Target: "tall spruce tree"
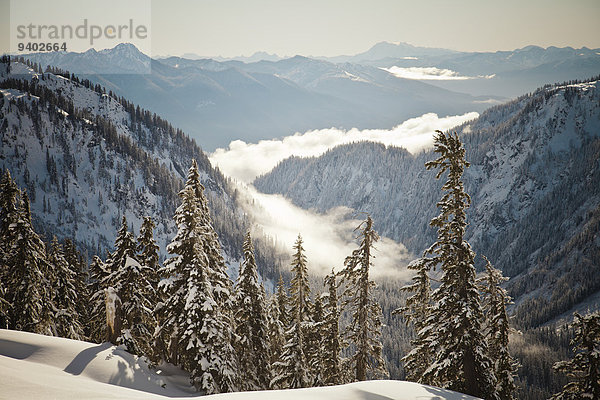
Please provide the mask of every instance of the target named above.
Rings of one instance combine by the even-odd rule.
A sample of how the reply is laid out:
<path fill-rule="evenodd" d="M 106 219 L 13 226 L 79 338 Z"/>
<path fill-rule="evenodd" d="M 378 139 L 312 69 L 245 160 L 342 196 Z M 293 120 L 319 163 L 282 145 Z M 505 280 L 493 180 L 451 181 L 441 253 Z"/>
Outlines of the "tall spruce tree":
<path fill-rule="evenodd" d="M 503 276 L 501 271 L 494 268 L 489 260 L 484 256 L 486 263 L 486 269 L 485 274 L 482 280 L 485 283 L 482 289 L 484 296 L 484 309 L 487 316 L 486 333 L 486 337 L 488 345 L 488 352 L 494 366 L 494 370 L 497 380 L 496 389 L 501 400 L 511 400 L 515 399 L 516 384 L 514 380 L 518 367 L 518 362 L 510 355 L 508 346 L 509 342 L 510 326 L 506 306 L 510 304 L 511 300 L 505 289 L 500 286 L 502 282 L 509 280 Z"/>
<path fill-rule="evenodd" d="M 12 305 L 9 314 L 9 328 L 37 333 L 50 334 L 51 313 L 52 307 L 50 288 L 46 278 L 49 276 L 48 267 L 44 244 L 32 227 L 29 200 L 27 194 L 23 192 L 21 205 L 18 209 L 18 216 L 17 221 L 8 227 L 8 235 L 10 246 L 4 259 L 9 272 L 7 282 L 7 301 Z"/>
<path fill-rule="evenodd" d="M 75 273 L 73 283 L 74 289 L 77 296 L 77 300 L 75 304 L 75 309 L 79 318 L 79 322 L 84 328 L 84 334 L 85 332 L 85 326 L 88 325 L 86 320 L 89 316 L 89 309 L 90 309 L 88 288 L 87 283 L 89 279 L 85 257 L 79 252 L 73 240 L 66 238 L 64 241 L 63 251 L 65 260 L 66 260 L 71 270 Z"/>
<path fill-rule="evenodd" d="M 310 321 L 310 291 L 308 281 L 307 261 L 304 251 L 302 238 L 299 234 L 294 246 L 296 251 L 292 258 L 291 268 L 293 275 L 290 291 L 290 312 L 291 316 L 290 324 L 286 333 L 286 343 L 283 348 L 282 359 L 274 364 L 275 375 L 271 383 L 271 387 L 286 389 L 307 387 L 310 383 L 309 369 L 305 351 L 305 327 Z"/>
<path fill-rule="evenodd" d="M 340 335 L 339 325 L 340 313 L 338 302 L 336 276 L 333 270 L 331 274 L 325 277 L 324 282 L 328 289 L 327 297 L 325 297 L 323 335 L 323 372 L 322 381 L 324 386 L 344 384 L 342 366 L 341 351 L 343 344 Z"/>
<path fill-rule="evenodd" d="M 562 391 L 551 397 L 551 400 L 600 399 L 600 312 L 595 312 L 582 316 L 578 313 L 574 313 L 574 320 L 572 327 L 574 330 L 574 336 L 571 342 L 573 349 L 574 357 L 568 361 L 561 361 L 554 364 L 553 368 L 558 371 L 566 374 L 570 381 L 563 387 Z"/>
<path fill-rule="evenodd" d="M 0 182 L 0 325 L 4 328 L 11 326 L 9 318 L 12 308 L 9 298 L 9 294 L 8 281 L 10 277 L 9 260 L 9 256 L 12 252 L 12 246 L 15 239 L 14 230 L 10 230 L 9 227 L 17 222 L 19 218 L 17 206 L 19 191 L 8 170 L 6 170 Z"/>
<path fill-rule="evenodd" d="M 53 290 L 52 294 L 53 314 L 52 318 L 53 333 L 58 336 L 78 340 L 84 340 L 84 332 L 77 309 L 79 297 L 75 284 L 77 278 L 77 274 L 66 260 L 62 247 L 55 235 L 49 247 L 48 256 L 48 261 L 51 268 L 51 282 Z"/>
<path fill-rule="evenodd" d="M 316 296 L 312 309 L 310 322 L 306 324 L 306 347 L 306 355 L 309 368 L 309 373 L 311 381 L 310 386 L 323 386 L 323 369 L 324 359 L 326 356 L 323 351 L 324 315 L 322 296 Z"/>
<path fill-rule="evenodd" d="M 165 344 L 161 341 L 156 341 L 155 331 L 158 325 L 157 312 L 157 305 L 162 302 L 158 288 L 159 278 L 159 248 L 155 241 L 153 232 L 155 228 L 155 224 L 151 217 L 146 216 L 143 221 L 137 241 L 137 258 L 141 266 L 141 270 L 142 278 L 140 282 L 141 286 L 141 295 L 146 299 L 148 308 L 150 313 L 146 313 L 143 319 L 143 325 L 140 325 L 141 333 L 144 338 L 148 343 L 145 347 L 145 354 L 155 362 L 159 362 L 164 354 L 164 350 Z"/>
<path fill-rule="evenodd" d="M 343 278 L 345 287 L 344 294 L 344 306 L 348 306 L 351 317 L 351 321 L 346 331 L 346 337 L 355 350 L 351 358 L 352 367 L 354 371 L 354 380 L 361 381 L 367 380 L 368 372 L 372 377 L 387 376 L 382 355 L 381 330 L 382 312 L 380 306 L 372 297 L 372 292 L 376 286 L 369 276 L 369 271 L 372 266 L 373 250 L 374 244 L 380 237 L 373 228 L 373 222 L 370 216 L 365 220 L 355 229 L 360 232 L 359 237 L 360 241 L 359 248 L 353 251 L 351 255 L 346 258 L 344 269 L 339 273 Z"/>
<path fill-rule="evenodd" d="M 428 274 L 433 266 L 432 259 L 425 256 L 410 263 L 407 268 L 412 270 L 416 270 L 417 274 L 412 279 L 412 283 L 401 288 L 401 291 L 409 293 L 409 297 L 406 300 L 405 306 L 393 311 L 394 315 L 399 313 L 403 315 L 407 324 L 412 324 L 415 334 L 415 338 L 410 342 L 414 346 L 411 351 L 402 358 L 407 379 L 419 383 L 430 384 L 434 383 L 425 381 L 425 372 L 433 360 L 432 346 L 430 340 L 432 327 L 429 323 L 429 319 L 431 315 L 431 292 L 430 279 Z"/>
<path fill-rule="evenodd" d="M 208 245 L 216 246 L 214 230 L 206 222 L 210 218 L 203 212 L 208 212 L 196 162 L 192 162 L 185 187 L 179 194 L 182 204 L 177 208 L 174 219 L 179 230 L 166 250 L 173 256 L 165 261 L 161 274 L 167 278 L 160 282 L 166 300 L 161 312 L 164 319 L 156 334 L 169 338 L 169 359 L 190 372 L 190 379 L 198 391 L 207 394 L 233 391 L 237 390 L 237 380 L 238 370 L 231 339 L 233 334 L 226 300 L 219 303 L 219 297 L 227 299 L 230 294 L 225 292 L 227 284 L 215 279 L 215 268 L 222 267 L 209 264 L 215 260 L 210 256 L 218 253 L 218 249 L 212 249 L 209 254 L 205 251 Z"/>
<path fill-rule="evenodd" d="M 286 342 L 285 337 L 285 332 L 288 325 L 287 296 L 285 287 L 282 276 L 280 275 L 276 291 L 270 298 L 268 306 L 269 308 L 268 316 L 269 326 L 268 330 L 271 356 L 270 363 L 272 365 L 280 359 L 282 354 L 283 348 Z"/>
<path fill-rule="evenodd" d="M 269 333 L 267 309 L 265 301 L 265 293 L 263 285 L 259 282 L 256 263 L 250 233 L 247 232 L 243 245 L 243 260 L 241 264 L 236 286 L 237 291 L 234 317 L 236 324 L 236 352 L 238 356 L 241 384 L 241 390 L 253 390 L 268 389 L 271 381 Z"/>
<path fill-rule="evenodd" d="M 433 150 L 440 155 L 436 160 L 427 162 L 426 169 L 437 169 L 437 179 L 447 172 L 448 177 L 442 189 L 445 193 L 437 204 L 440 209 L 440 214 L 431 220 L 430 225 L 438 229 L 438 239 L 425 253 L 431 256 L 431 261 L 440 266 L 442 275 L 439 287 L 432 292 L 431 316 L 426 323 L 430 325 L 429 343 L 433 346 L 430 350 L 435 355 L 433 362 L 424 373 L 424 381 L 449 389 L 487 399 L 497 399 L 498 395 L 495 387 L 496 381 L 482 328 L 483 314 L 479 299 L 474 262 L 475 255 L 470 246 L 464 239 L 466 225 L 466 209 L 470 203 L 470 197 L 464 190 L 462 179 L 464 169 L 470 165 L 465 159 L 465 151 L 460 140 L 456 134 L 445 134 L 437 130 Z"/>
<path fill-rule="evenodd" d="M 89 270 L 90 277 L 88 285 L 88 293 L 90 293 L 90 314 L 88 320 L 88 327 L 87 329 L 90 340 L 97 343 L 101 343 L 107 340 L 108 336 L 107 330 L 106 313 L 106 308 L 105 283 L 109 272 L 103 261 L 98 256 L 94 256 L 90 265 Z"/>

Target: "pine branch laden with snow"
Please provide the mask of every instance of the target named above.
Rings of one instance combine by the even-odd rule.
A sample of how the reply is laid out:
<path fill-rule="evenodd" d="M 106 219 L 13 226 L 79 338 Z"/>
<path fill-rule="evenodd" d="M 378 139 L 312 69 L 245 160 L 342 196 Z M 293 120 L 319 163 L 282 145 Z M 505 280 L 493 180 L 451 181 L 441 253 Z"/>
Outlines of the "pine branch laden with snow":
<path fill-rule="evenodd" d="M 368 373 L 376 377 L 387 376 L 387 373 L 382 355 L 381 330 L 382 313 L 379 304 L 372 298 L 372 292 L 375 287 L 375 283 L 369 279 L 369 271 L 372 266 L 372 250 L 379 236 L 373 228 L 373 222 L 370 215 L 355 229 L 360 232 L 359 236 L 360 240 L 359 248 L 353 251 L 352 255 L 347 257 L 345 261 L 345 267 L 339 274 L 342 278 L 345 286 L 343 306 L 349 306 L 349 311 L 352 316 L 350 324 L 347 328 L 345 334 L 349 344 L 354 345 L 356 350 L 351 359 L 354 370 L 354 379 L 360 381 L 366 380 Z"/>

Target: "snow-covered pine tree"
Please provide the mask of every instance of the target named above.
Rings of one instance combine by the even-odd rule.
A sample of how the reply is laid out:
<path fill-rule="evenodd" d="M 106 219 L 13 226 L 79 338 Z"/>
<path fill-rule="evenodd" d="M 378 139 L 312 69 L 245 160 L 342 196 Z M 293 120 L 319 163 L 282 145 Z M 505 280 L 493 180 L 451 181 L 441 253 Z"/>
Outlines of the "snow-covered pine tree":
<path fill-rule="evenodd" d="M 328 289 L 328 293 L 325 297 L 323 336 L 323 374 L 322 381 L 325 386 L 336 385 L 344 383 L 342 369 L 341 351 L 343 344 L 340 335 L 339 325 L 340 313 L 338 302 L 336 276 L 333 270 L 331 274 L 325 277 L 324 282 Z"/>
<path fill-rule="evenodd" d="M 219 290 L 218 295 L 225 295 L 221 287 L 216 289 L 218 282 L 213 283 L 210 278 L 215 276 L 211 271 L 210 257 L 205 251 L 207 245 L 205 241 L 212 241 L 212 234 L 205 224 L 207 217 L 203 215 L 203 211 L 209 211 L 202 204 L 201 194 L 204 187 L 200 184 L 197 165 L 193 160 L 185 187 L 179 193 L 182 203 L 177 209 L 174 217 L 178 232 L 166 249 L 173 256 L 166 260 L 160 274 L 165 277 L 159 284 L 165 295 L 165 303 L 161 310 L 164 319 L 156 334 L 169 339 L 169 361 L 180 365 L 189 372 L 191 381 L 199 391 L 206 394 L 235 391 L 237 387 L 238 370 L 231 339 L 233 334 L 227 309 L 219 305 L 215 298 L 215 289 Z"/>
<path fill-rule="evenodd" d="M 88 288 L 87 283 L 89 279 L 89 275 L 85 259 L 78 250 L 73 240 L 66 238 L 64 241 L 63 250 L 64 256 L 70 268 L 75 274 L 73 283 L 75 291 L 77 294 L 77 300 L 75 308 L 80 319 L 79 322 L 84 328 L 84 334 L 86 334 L 85 327 L 88 325 L 86 320 L 89 316 L 89 309 L 90 309 Z"/>
<path fill-rule="evenodd" d="M 12 248 L 12 243 L 15 239 L 9 229 L 10 226 L 18 221 L 18 217 L 17 200 L 19 191 L 8 170 L 6 170 L 0 182 L 0 326 L 5 327 L 10 326 L 9 318 L 11 307 L 9 300 L 8 283 L 10 271 L 8 265 L 8 257 Z"/>
<path fill-rule="evenodd" d="M 309 368 L 305 352 L 305 327 L 310 317 L 310 302 L 309 298 L 310 292 L 308 281 L 307 261 L 304 251 L 302 238 L 299 234 L 294 246 L 296 251 L 292 258 L 291 268 L 293 275 L 290 291 L 290 311 L 291 317 L 290 324 L 286 333 L 286 341 L 280 361 L 274 363 L 275 375 L 271 383 L 271 387 L 286 389 L 307 387 L 310 383 Z"/>
<path fill-rule="evenodd" d="M 276 307 L 278 308 L 279 314 L 278 312 L 280 322 L 282 323 L 284 327 L 288 326 L 290 321 L 289 314 L 289 298 L 286 287 L 281 274 L 280 273 L 275 295 L 276 299 Z"/>
<path fill-rule="evenodd" d="M 75 286 L 77 275 L 65 258 L 62 247 L 55 235 L 49 247 L 48 256 L 48 260 L 51 270 L 52 299 L 53 309 L 52 323 L 53 331 L 56 336 L 68 338 L 76 340 L 84 340 L 84 335 L 83 327 L 80 322 L 80 317 L 77 311 L 77 305 L 80 298 Z"/>
<path fill-rule="evenodd" d="M 415 334 L 415 338 L 410 342 L 414 347 L 410 352 L 403 357 L 404 366 L 407 380 L 427 384 L 431 384 L 434 382 L 426 382 L 424 374 L 434 358 L 433 357 L 430 340 L 431 330 L 428 320 L 431 316 L 431 290 L 430 281 L 428 273 L 432 269 L 433 265 L 432 259 L 424 256 L 410 263 L 407 268 L 412 270 L 416 270 L 417 274 L 412 279 L 412 283 L 401 288 L 401 290 L 410 294 L 406 301 L 405 306 L 393 311 L 394 314 L 403 314 L 406 324 L 412 324 Z"/>
<path fill-rule="evenodd" d="M 306 324 L 306 346 L 305 344 L 307 361 L 309 365 L 309 374 L 311 378 L 311 382 L 310 386 L 323 386 L 323 364 L 324 362 L 323 345 L 324 315 L 322 296 L 316 296 L 312 309 L 310 322 Z"/>
<path fill-rule="evenodd" d="M 465 159 L 465 151 L 457 134 L 446 134 L 437 130 L 434 139 L 434 151 L 440 155 L 437 159 L 426 163 L 427 170 L 438 169 L 436 179 L 448 172 L 447 182 L 441 187 L 445 193 L 437 204 L 440 209 L 440 214 L 431 220 L 430 225 L 438 229 L 438 239 L 426 252 L 441 269 L 442 273 L 440 286 L 433 291 L 431 317 L 428 321 L 431 335 L 428 339 L 434 348 L 431 349 L 435 357 L 433 362 L 425 372 L 424 381 L 449 389 L 487 399 L 497 399 L 498 395 L 495 387 L 496 381 L 482 328 L 483 314 L 479 299 L 474 262 L 475 255 L 470 246 L 463 238 L 467 224 L 465 211 L 470 203 L 470 197 L 464 190 L 462 179 L 464 169 L 470 165 Z"/>
<path fill-rule="evenodd" d="M 104 263 L 98 256 L 94 256 L 89 267 L 89 271 L 90 277 L 88 285 L 88 293 L 90 293 L 90 314 L 88 320 L 88 334 L 90 340 L 97 343 L 101 343 L 107 340 L 106 303 L 104 283 L 109 273 Z"/>
<path fill-rule="evenodd" d="M 268 389 L 271 380 L 269 334 L 268 319 L 264 287 L 259 281 L 250 232 L 247 232 L 243 245 L 243 261 L 240 266 L 236 287 L 236 298 L 234 319 L 236 323 L 236 351 L 239 363 L 241 390 L 253 390 Z"/>
<path fill-rule="evenodd" d="M 494 372 L 497 380 L 496 387 L 500 400 L 511 400 L 515 399 L 516 385 L 514 381 L 518 367 L 518 362 L 510 355 L 508 346 L 510 329 L 508 315 L 505 307 L 511 303 L 510 297 L 504 288 L 500 287 L 501 283 L 509 279 L 503 276 L 501 271 L 493 267 L 487 257 L 483 256 L 486 262 L 486 269 L 485 274 L 481 281 L 485 282 L 482 288 L 484 296 L 484 310 L 486 314 L 486 337 L 488 345 L 488 353 L 494 365 Z"/>
<path fill-rule="evenodd" d="M 566 374 L 571 381 L 564 386 L 562 391 L 551 397 L 551 400 L 600 399 L 600 312 L 595 312 L 582 316 L 578 313 L 574 313 L 574 320 L 572 326 L 574 330 L 574 336 L 571 342 L 573 349 L 574 357 L 568 361 L 561 361 L 554 364 L 553 368 L 558 371 Z"/>
<path fill-rule="evenodd" d="M 48 266 L 44 244 L 32 227 L 29 200 L 27 194 L 23 193 L 20 207 L 18 207 L 18 216 L 17 221 L 8 227 L 8 235 L 10 246 L 5 257 L 5 261 L 8 268 L 7 301 L 12 305 L 9 313 L 10 329 L 20 330 L 46 334 L 51 333 L 49 329 L 52 306 L 50 295 L 50 288 L 46 280 L 48 273 Z"/>
<path fill-rule="evenodd" d="M 379 305 L 372 297 L 372 292 L 375 287 L 375 283 L 369 279 L 369 271 L 372 266 L 372 249 L 379 236 L 373 228 L 373 222 L 369 215 L 356 229 L 360 232 L 359 236 L 360 240 L 359 248 L 353 251 L 351 255 L 346 258 L 343 270 L 339 273 L 342 277 L 345 288 L 343 306 L 349 306 L 351 321 L 346 331 L 346 336 L 350 344 L 354 346 L 355 352 L 350 359 L 354 372 L 353 379 L 359 381 L 367 380 L 367 374 L 376 377 L 387 375 L 382 355 L 381 328 L 382 311 Z"/>
<path fill-rule="evenodd" d="M 269 309 L 268 316 L 268 329 L 270 348 L 270 365 L 272 365 L 281 358 L 283 347 L 286 343 L 285 336 L 288 321 L 287 308 L 287 296 L 285 286 L 281 274 L 280 275 L 276 291 L 270 298 L 268 305 Z"/>
<path fill-rule="evenodd" d="M 135 254 L 136 246 L 133 234 L 128 231 L 128 224 L 124 214 L 122 220 L 121 227 L 118 231 L 115 241 L 115 250 L 105 264 L 109 273 L 101 284 L 106 291 L 112 288 L 121 308 L 116 310 L 115 316 L 118 319 L 113 326 L 121 327 L 121 332 L 116 332 L 117 337 L 111 337 L 115 344 L 122 344 L 126 346 L 129 352 L 136 354 L 141 354 L 136 342 L 132 337 L 130 329 L 131 327 L 127 320 L 128 312 L 124 308 L 132 309 L 135 307 L 133 303 L 139 296 L 139 289 L 136 284 L 131 281 L 140 275 L 138 269 L 139 264 L 135 259 Z M 129 291 L 133 289 L 133 294 Z"/>
<path fill-rule="evenodd" d="M 158 289 L 159 277 L 158 273 L 159 267 L 159 248 L 154 239 L 153 232 L 155 227 L 155 223 L 150 216 L 146 216 L 143 221 L 137 241 L 137 258 L 141 266 L 141 270 L 143 277 L 142 282 L 148 282 L 146 286 L 141 288 L 143 296 L 147 299 L 148 306 L 153 313 L 147 318 L 144 326 L 151 336 L 145 338 L 150 341 L 145 353 L 149 357 L 157 363 L 164 356 L 165 344 L 161 341 L 156 341 L 153 339 L 159 338 L 154 334 L 158 324 L 157 315 L 161 314 L 156 309 L 158 304 L 163 302 Z"/>

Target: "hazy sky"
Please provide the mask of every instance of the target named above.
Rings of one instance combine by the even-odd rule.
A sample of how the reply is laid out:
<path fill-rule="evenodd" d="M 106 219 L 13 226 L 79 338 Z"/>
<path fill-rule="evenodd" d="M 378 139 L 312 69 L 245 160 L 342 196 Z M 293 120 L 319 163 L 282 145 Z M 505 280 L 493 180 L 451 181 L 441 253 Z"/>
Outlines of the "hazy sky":
<path fill-rule="evenodd" d="M 448 48 L 467 51 L 490 51 L 515 49 L 529 44 L 600 48 L 600 0 L 504 0 L 500 1 L 464 0 L 431 0 L 427 1 L 379 0 L 358 1 L 348 0 L 153 0 L 148 0 L 151 10 L 151 46 L 153 55 L 192 53 L 208 56 L 224 56 L 249 55 L 260 50 L 283 55 L 329 55 L 352 54 L 364 51 L 379 41 L 400 41 L 423 46 Z M 111 4 L 114 0 L 93 1 L 79 0 L 71 7 L 56 6 L 52 9 L 43 11 L 44 17 L 63 21 L 66 13 L 74 19 L 94 8 L 93 15 L 100 18 L 114 8 Z M 0 0 L 1 50 L 8 47 L 8 0 Z M 36 5 L 58 4 L 39 0 Z M 28 1 L 21 0 L 13 3 L 20 7 Z"/>

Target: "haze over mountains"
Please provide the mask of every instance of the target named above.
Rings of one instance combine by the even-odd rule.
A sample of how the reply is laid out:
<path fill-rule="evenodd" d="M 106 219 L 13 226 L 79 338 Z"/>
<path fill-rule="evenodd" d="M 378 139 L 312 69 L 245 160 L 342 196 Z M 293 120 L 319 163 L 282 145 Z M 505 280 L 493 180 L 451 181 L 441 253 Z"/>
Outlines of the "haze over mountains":
<path fill-rule="evenodd" d="M 253 142 L 321 128 L 391 128 L 409 118 L 432 112 L 442 116 L 478 111 L 546 84 L 567 79 L 586 78 L 600 70 L 600 50 L 528 47 L 510 52 L 482 53 L 466 53 L 383 42 L 358 55 L 327 58 L 298 56 L 280 60 L 272 56 L 261 54 L 240 60 L 188 59 L 174 56 L 154 61 L 131 45 L 122 44 L 108 50 L 79 53 L 51 53 L 30 55 L 30 59 L 43 65 L 53 65 L 82 75 L 145 108 L 157 113 L 188 133 L 206 150 L 225 147 L 233 140 Z M 383 68 L 416 68 L 422 79 L 402 79 Z M 462 80 L 429 80 L 426 75 L 432 68 L 449 71 Z"/>

